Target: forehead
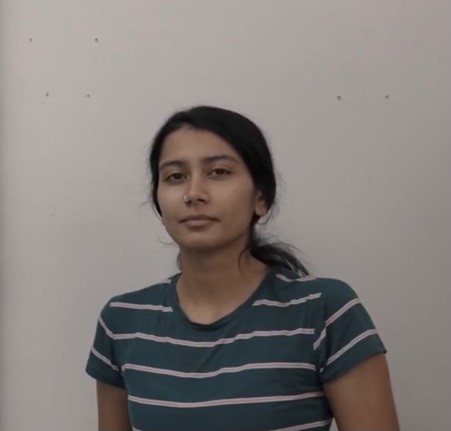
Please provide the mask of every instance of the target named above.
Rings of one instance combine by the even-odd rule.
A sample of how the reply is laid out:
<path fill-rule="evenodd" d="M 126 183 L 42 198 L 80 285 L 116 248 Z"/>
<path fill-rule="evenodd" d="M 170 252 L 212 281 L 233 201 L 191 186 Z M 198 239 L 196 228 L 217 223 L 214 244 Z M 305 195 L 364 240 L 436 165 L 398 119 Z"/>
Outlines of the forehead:
<path fill-rule="evenodd" d="M 175 159 L 194 160 L 210 156 L 214 156 L 218 154 L 228 154 L 236 158 L 241 161 L 241 158 L 234 148 L 226 141 L 212 132 L 187 128 L 183 128 L 168 135 L 164 141 L 160 157 L 160 163 L 168 159 Z"/>

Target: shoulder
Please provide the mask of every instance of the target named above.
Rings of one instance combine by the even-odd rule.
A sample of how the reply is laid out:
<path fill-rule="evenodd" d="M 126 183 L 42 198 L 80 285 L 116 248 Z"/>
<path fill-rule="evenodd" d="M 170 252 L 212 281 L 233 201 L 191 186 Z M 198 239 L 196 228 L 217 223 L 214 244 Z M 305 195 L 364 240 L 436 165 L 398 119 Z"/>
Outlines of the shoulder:
<path fill-rule="evenodd" d="M 341 316 L 345 316 L 341 322 L 365 319 L 369 318 L 368 314 L 355 290 L 347 282 L 337 278 L 323 277 L 319 277 L 311 275 L 302 277 L 295 272 L 282 268 L 275 272 L 272 296 L 276 301 L 287 303 L 305 304 L 302 309 L 306 313 L 310 316 L 310 321 L 317 329 L 323 327 L 336 320 Z"/>
<path fill-rule="evenodd" d="M 149 301 L 156 300 L 160 299 L 162 295 L 166 293 L 169 285 L 171 284 L 174 275 L 168 277 L 143 288 L 126 292 L 118 295 L 116 295 L 110 298 L 107 305 L 117 303 L 124 303 L 145 304 Z"/>
<path fill-rule="evenodd" d="M 176 274 L 166 278 L 141 289 L 130 291 L 113 296 L 105 303 L 100 312 L 100 317 L 113 331 L 120 326 L 131 323 L 142 316 L 144 311 L 159 311 L 163 312 L 172 311 L 172 309 L 168 303 L 168 292 L 172 281 Z"/>
<path fill-rule="evenodd" d="M 359 298 L 356 292 L 347 282 L 337 278 L 319 277 L 314 275 L 302 276 L 291 270 L 284 268 L 278 268 L 275 272 L 275 287 L 283 291 L 301 293 L 314 295 L 322 299 L 322 302 L 333 304 L 338 304 Z"/>

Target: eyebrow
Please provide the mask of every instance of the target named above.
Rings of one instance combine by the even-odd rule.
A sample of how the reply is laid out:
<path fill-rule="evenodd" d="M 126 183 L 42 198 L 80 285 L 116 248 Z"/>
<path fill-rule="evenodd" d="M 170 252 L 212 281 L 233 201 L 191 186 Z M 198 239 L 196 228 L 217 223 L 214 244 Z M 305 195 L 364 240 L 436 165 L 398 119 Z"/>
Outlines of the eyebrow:
<path fill-rule="evenodd" d="M 239 160 L 235 157 L 231 155 L 225 154 L 219 154 L 221 155 L 217 155 L 205 157 L 200 160 L 204 164 L 208 164 L 217 161 L 226 160 L 231 161 L 235 163 L 239 163 Z M 179 167 L 187 165 L 186 161 L 180 160 L 169 160 L 164 162 L 159 165 L 159 170 L 162 170 L 168 167 L 173 166 L 177 166 Z"/>

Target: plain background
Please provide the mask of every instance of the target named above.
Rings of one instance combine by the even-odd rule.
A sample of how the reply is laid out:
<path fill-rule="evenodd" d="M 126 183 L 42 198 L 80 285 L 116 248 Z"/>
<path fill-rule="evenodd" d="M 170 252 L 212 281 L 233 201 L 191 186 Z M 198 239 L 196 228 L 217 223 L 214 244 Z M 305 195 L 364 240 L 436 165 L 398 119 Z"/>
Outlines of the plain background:
<path fill-rule="evenodd" d="M 327 1 L 319 0 L 133 0 L 55 1 L 4 0 L 0 1 L 1 168 L 0 425 L 1 431 L 75 431 L 96 429 L 95 383 L 83 373 L 99 310 L 112 295 L 144 287 L 174 272 L 176 250 L 147 202 L 149 183 L 146 160 L 150 140 L 158 127 L 173 110 L 203 103 L 232 108 L 250 116 L 262 127 L 270 141 L 281 182 L 280 209 L 268 229 L 301 249 L 314 274 L 344 279 L 354 287 L 371 314 L 386 344 L 400 420 L 404 431 L 450 430 L 451 348 L 449 326 L 451 263 L 451 83 L 451 2 L 444 0 Z"/>

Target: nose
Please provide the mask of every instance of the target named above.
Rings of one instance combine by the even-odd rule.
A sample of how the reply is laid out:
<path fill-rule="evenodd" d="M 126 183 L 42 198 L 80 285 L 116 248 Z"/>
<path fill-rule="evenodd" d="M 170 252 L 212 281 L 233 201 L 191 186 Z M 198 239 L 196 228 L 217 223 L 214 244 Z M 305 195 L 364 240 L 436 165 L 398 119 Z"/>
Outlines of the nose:
<path fill-rule="evenodd" d="M 188 201 L 192 203 L 195 202 L 208 202 L 208 194 L 206 185 L 205 180 L 202 175 L 193 174 L 187 182 L 187 186 L 185 191 L 185 195 Z"/>

